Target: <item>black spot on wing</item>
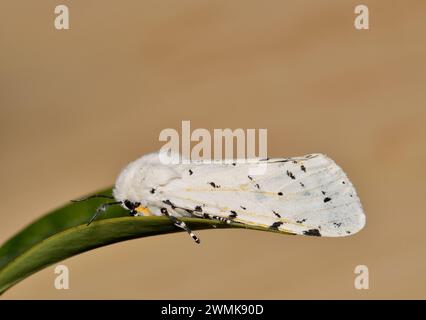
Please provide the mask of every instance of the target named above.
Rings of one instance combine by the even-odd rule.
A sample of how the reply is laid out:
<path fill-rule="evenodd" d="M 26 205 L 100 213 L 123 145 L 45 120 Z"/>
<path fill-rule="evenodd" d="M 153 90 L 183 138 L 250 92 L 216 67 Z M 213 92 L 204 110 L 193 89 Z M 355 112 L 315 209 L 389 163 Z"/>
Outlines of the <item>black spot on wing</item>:
<path fill-rule="evenodd" d="M 192 175 L 193 173 L 194 172 L 190 169 L 187 171 L 189 171 L 189 175 Z"/>
<path fill-rule="evenodd" d="M 257 189 L 261 189 L 260 188 L 259 184 L 255 184 L 255 186 Z"/>
<path fill-rule="evenodd" d="M 276 193 L 280 196 L 282 196 L 284 194 L 281 192 Z"/>
<path fill-rule="evenodd" d="M 275 211 L 273 211 L 274 215 L 278 217 L 279 218 L 281 218 L 281 215 Z"/>
<path fill-rule="evenodd" d="M 214 188 L 220 188 L 220 185 L 218 185 L 213 182 L 209 182 L 208 184 L 212 186 Z"/>
<path fill-rule="evenodd" d="M 230 213 L 229 218 L 236 218 L 237 216 L 237 212 L 232 210 L 230 211 L 231 215 Z"/>
<path fill-rule="evenodd" d="M 300 219 L 302 220 L 298 220 L 295 222 L 300 224 L 303 223 L 307 221 L 307 219 Z"/>
<path fill-rule="evenodd" d="M 301 170 L 306 173 L 306 167 L 302 164 L 300 167 Z"/>
<path fill-rule="evenodd" d="M 153 194 L 155 193 L 156 189 L 155 188 L 151 188 L 150 193 Z"/>
<path fill-rule="evenodd" d="M 324 203 L 328 202 L 332 200 L 330 197 L 327 197 L 323 199 Z"/>
<path fill-rule="evenodd" d="M 247 208 L 243 206 L 240 206 L 241 209 L 246 210 Z"/>
<path fill-rule="evenodd" d="M 196 206 L 194 209 L 194 211 L 198 212 L 202 212 L 203 211 L 201 206 Z"/>
<path fill-rule="evenodd" d="M 300 183 L 300 184 L 304 189 L 305 185 L 301 182 Z"/>
<path fill-rule="evenodd" d="M 321 235 L 318 229 L 309 229 L 311 230 L 303 231 L 304 236 L 305 235 L 310 236 L 321 236 Z"/>
<path fill-rule="evenodd" d="M 295 180 L 293 179 L 297 179 L 296 178 L 292 172 L 288 170 L 287 171 L 287 177 L 288 175 L 291 179 Z"/>

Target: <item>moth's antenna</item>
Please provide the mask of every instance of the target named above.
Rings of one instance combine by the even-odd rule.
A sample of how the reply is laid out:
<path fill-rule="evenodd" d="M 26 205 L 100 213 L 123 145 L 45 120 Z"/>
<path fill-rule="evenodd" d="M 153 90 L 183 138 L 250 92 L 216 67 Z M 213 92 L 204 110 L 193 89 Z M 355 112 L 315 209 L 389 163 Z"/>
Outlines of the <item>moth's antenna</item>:
<path fill-rule="evenodd" d="M 95 213 L 87 224 L 88 227 L 94 220 L 95 220 L 98 215 L 106 211 L 109 206 L 114 205 L 122 204 L 122 202 L 120 201 L 117 201 L 113 202 L 105 203 L 98 207 Z"/>
<path fill-rule="evenodd" d="M 73 202 L 80 202 L 95 198 L 99 198 L 114 199 L 114 197 L 113 196 L 98 194 L 94 194 L 96 195 L 93 195 L 86 197 L 78 199 L 72 200 L 70 201 Z"/>

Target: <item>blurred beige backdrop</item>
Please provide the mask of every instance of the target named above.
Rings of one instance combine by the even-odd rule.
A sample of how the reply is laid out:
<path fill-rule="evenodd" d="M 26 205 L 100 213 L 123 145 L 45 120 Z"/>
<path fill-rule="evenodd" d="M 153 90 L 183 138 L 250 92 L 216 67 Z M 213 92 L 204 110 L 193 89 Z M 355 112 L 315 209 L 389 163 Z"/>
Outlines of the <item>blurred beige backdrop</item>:
<path fill-rule="evenodd" d="M 129 241 L 88 252 L 63 261 L 70 269 L 70 291 L 57 291 L 54 286 L 54 266 L 37 273 L 6 292 L 2 299 L 23 298 L 137 298 L 264 299 L 309 298 L 426 298 L 425 213 L 424 209 L 426 145 L 425 112 L 426 90 L 426 1 L 330 1 L 191 0 L 109 1 L 29 1 L 3 0 L 0 4 L 0 174 L 1 182 L 0 243 L 39 216 L 77 196 L 111 185 L 121 168 L 136 157 L 160 148 L 159 133 L 164 128 L 180 128 L 181 120 L 191 120 L 192 128 L 267 128 L 269 155 L 275 157 L 320 152 L 328 154 L 343 167 L 357 188 L 367 214 L 367 227 L 356 236 L 340 239 L 292 237 L 253 231 L 225 230 L 201 231 L 202 245 L 197 246 L 183 233 Z M 353 26 L 355 5 L 367 4 L 370 10 L 370 31 L 356 31 Z M 54 7 L 65 3 L 70 9 L 70 31 L 54 30 Z M 354 267 L 360 264 L 368 265 L 370 272 L 370 290 L 359 291 L 354 288 Z"/>

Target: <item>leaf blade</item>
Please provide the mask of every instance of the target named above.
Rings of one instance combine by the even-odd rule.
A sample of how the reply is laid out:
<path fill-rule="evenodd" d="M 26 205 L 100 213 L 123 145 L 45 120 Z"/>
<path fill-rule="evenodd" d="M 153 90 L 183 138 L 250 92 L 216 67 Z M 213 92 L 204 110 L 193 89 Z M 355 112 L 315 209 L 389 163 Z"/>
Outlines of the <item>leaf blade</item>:
<path fill-rule="evenodd" d="M 15 284 L 36 272 L 50 265 L 83 252 L 118 242 L 143 237 L 183 231 L 174 226 L 168 218 L 152 216 L 146 217 L 130 217 L 127 211 L 120 206 L 112 207 L 88 227 L 87 223 L 97 208 L 103 200 L 92 200 L 81 203 L 74 203 L 66 205 L 38 219 L 6 242 L 0 249 L 0 295 Z M 182 218 L 192 230 L 219 228 L 241 228 L 286 233 L 275 230 L 253 226 L 248 226 L 236 223 L 227 224 L 222 222 L 196 218 Z M 105 194 L 111 194 L 111 188 L 101 192 Z"/>

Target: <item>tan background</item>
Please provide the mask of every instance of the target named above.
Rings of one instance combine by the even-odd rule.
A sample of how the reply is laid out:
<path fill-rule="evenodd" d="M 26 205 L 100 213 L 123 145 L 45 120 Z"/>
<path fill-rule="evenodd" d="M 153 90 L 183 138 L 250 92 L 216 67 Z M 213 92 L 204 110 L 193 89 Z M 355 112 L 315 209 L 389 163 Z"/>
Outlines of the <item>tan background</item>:
<path fill-rule="evenodd" d="M 140 155 L 160 148 L 159 133 L 164 128 L 180 128 L 181 120 L 191 120 L 192 128 L 268 128 L 269 156 L 292 156 L 321 151 L 334 158 L 347 172 L 356 186 L 367 214 L 367 227 L 357 235 L 341 239 L 292 237 L 253 231 L 226 230 L 201 231 L 202 246 L 195 246 L 184 233 L 128 241 L 82 254 L 64 262 L 70 269 L 70 291 L 56 291 L 53 286 L 53 266 L 28 278 L 6 293 L 3 298 L 304 298 L 426 298 L 425 213 L 424 209 L 426 145 L 425 113 L 426 89 L 426 1 L 282 1 L 169 0 L 135 1 L 30 1 L 2 0 L 0 6 L 0 173 L 1 183 L 0 242 L 4 241 L 37 217 L 77 196 L 111 185 L 124 165 Z M 57 4 L 69 4 L 71 31 L 58 31 L 53 28 L 54 8 Z M 357 32 L 353 26 L 355 4 L 369 5 L 371 30 Z M 354 267 L 365 263 L 370 269 L 370 291 L 356 291 L 353 285 Z"/>

